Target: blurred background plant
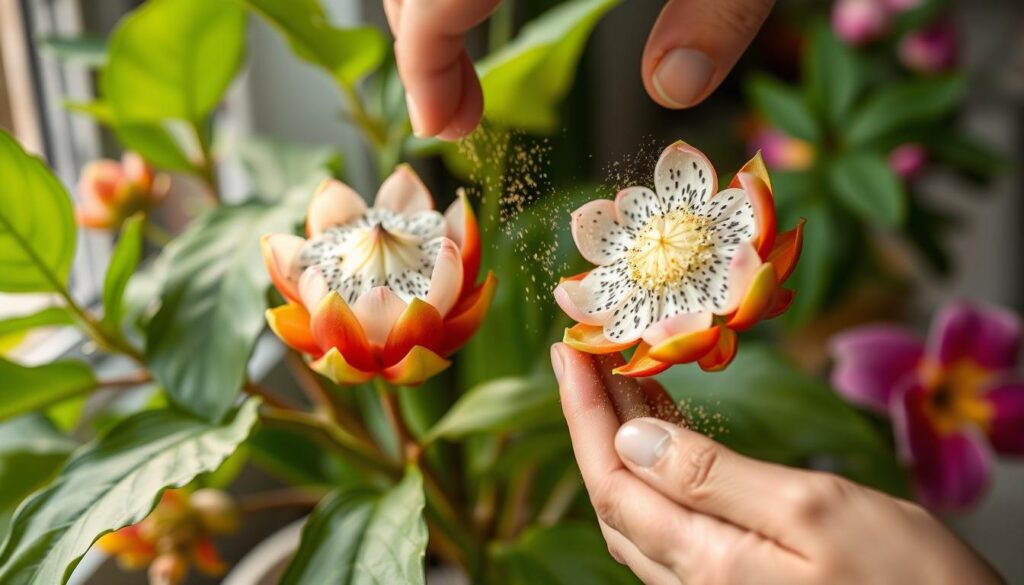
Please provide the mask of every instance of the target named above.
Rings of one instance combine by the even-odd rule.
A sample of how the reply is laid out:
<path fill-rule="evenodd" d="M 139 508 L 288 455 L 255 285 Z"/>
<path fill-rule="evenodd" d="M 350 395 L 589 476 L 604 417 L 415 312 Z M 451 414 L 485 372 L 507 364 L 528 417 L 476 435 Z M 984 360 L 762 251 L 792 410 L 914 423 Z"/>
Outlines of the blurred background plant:
<path fill-rule="evenodd" d="M 1004 269 L 1019 247 L 1020 202 L 996 205 L 978 196 L 1007 189 L 1008 156 L 1019 156 L 1021 97 L 1020 7 L 1006 1 L 982 16 L 1004 21 L 986 39 L 974 4 L 942 1 L 842 0 L 835 3 L 782 2 L 725 87 L 691 112 L 663 112 L 648 102 L 636 74 L 644 35 L 661 3 L 606 0 L 509 0 L 469 39 L 485 93 L 485 126 L 459 145 L 412 138 L 379 2 L 147 0 L 72 10 L 73 27 L 60 24 L 63 2 L 11 3 L 18 17 L 0 20 L 37 41 L 24 47 L 37 112 L 0 119 L 27 149 L 45 154 L 56 177 L 4 133 L 0 148 L 0 288 L 2 300 L 0 379 L 0 583 L 124 582 L 96 550 L 81 558 L 101 534 L 143 522 L 168 488 L 230 489 L 244 515 L 244 532 L 224 539 L 223 557 L 234 562 L 259 545 L 226 582 L 253 583 L 251 570 L 286 583 L 332 583 L 371 563 L 382 582 L 423 582 L 422 555 L 435 583 L 461 575 L 486 583 L 631 583 L 634 578 L 609 557 L 579 482 L 548 364 L 548 348 L 568 323 L 549 298 L 558 276 L 582 268 L 568 231 L 568 213 L 581 202 L 648 180 L 659 149 L 680 137 L 707 152 L 718 168 L 738 168 L 750 149 L 765 152 L 784 226 L 807 217 L 803 260 L 791 281 L 798 294 L 786 322 L 763 324 L 726 372 L 711 374 L 680 366 L 660 376 L 697 427 L 744 453 L 772 461 L 830 469 L 892 493 L 914 496 L 887 423 L 840 400 L 828 383 L 827 339 L 849 326 L 879 319 L 921 323 L 951 290 L 1021 308 L 1020 276 Z M 413 161 L 443 209 L 466 186 L 480 222 L 484 268 L 496 272 L 500 286 L 484 326 L 446 372 L 419 387 L 398 389 L 395 411 L 369 387 L 335 387 L 265 332 L 263 311 L 281 303 L 262 266 L 257 238 L 267 231 L 298 231 L 317 182 L 333 175 L 369 195 L 400 161 Z M 152 167 L 144 188 L 110 187 L 72 151 L 84 125 L 92 132 L 93 158 L 134 151 Z M 67 190 L 82 175 L 75 201 L 82 210 L 104 192 L 133 194 L 130 205 L 111 208 L 106 232 L 76 230 Z M 1011 579 L 1024 576 L 1019 556 L 994 544 L 1008 533 L 989 518 L 960 526 Z M 982 231 L 991 244 L 979 252 L 952 229 L 979 217 L 1011 227 Z M 6 99 L 19 104 L 10 49 L 5 47 Z M 283 539 L 260 540 L 313 510 L 308 522 L 282 530 Z M 408 460 L 399 441 L 412 439 L 423 456 Z M 53 331 L 81 331 L 54 351 Z M 978 125 L 978 115 L 995 111 L 1003 117 Z M 1002 154 L 983 135 L 1002 139 Z M 61 100 L 74 117 L 55 114 Z"/>

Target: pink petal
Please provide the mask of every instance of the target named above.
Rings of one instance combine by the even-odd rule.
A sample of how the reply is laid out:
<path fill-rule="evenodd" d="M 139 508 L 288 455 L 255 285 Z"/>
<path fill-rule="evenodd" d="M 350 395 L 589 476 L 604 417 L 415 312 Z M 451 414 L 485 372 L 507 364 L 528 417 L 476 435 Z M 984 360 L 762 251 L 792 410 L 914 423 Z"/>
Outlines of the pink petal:
<path fill-rule="evenodd" d="M 588 294 L 581 286 L 580 281 L 565 281 L 558 285 L 554 292 L 554 297 L 557 303 L 568 316 L 578 322 L 593 325 L 603 325 L 611 311 L 596 314 L 589 314 L 579 307 L 589 305 Z"/>
<path fill-rule="evenodd" d="M 655 323 L 645 330 L 642 337 L 645 342 L 654 347 L 670 338 L 680 334 L 694 332 L 709 328 L 712 323 L 713 314 L 709 312 L 701 313 L 682 313 Z"/>
<path fill-rule="evenodd" d="M 450 239 L 444 238 L 438 254 L 432 274 L 427 296 L 425 300 L 436 308 L 442 317 L 448 314 L 458 300 L 463 282 L 463 265 L 460 251 L 457 245 Z"/>
<path fill-rule="evenodd" d="M 616 204 L 610 200 L 598 199 L 583 205 L 572 214 L 572 235 L 581 254 L 587 261 L 597 265 L 607 264 L 623 256 L 630 241 L 626 232 L 619 224 L 616 217 Z"/>
<path fill-rule="evenodd" d="M 405 309 L 407 304 L 386 286 L 378 286 L 367 291 L 360 296 L 352 306 L 352 310 L 360 322 L 367 340 L 372 345 L 380 348 L 384 346 L 393 327 Z"/>
<path fill-rule="evenodd" d="M 382 184 L 376 196 L 374 207 L 389 209 L 398 213 L 410 213 L 434 209 L 433 199 L 429 191 L 409 164 L 401 164 L 396 169 Z"/>
<path fill-rule="evenodd" d="M 738 248 L 730 263 L 728 275 L 728 295 L 725 301 L 725 305 L 716 309 L 716 313 L 726 315 L 735 311 L 745 297 L 755 274 L 763 262 L 754 247 L 749 243 L 742 243 Z"/>
<path fill-rule="evenodd" d="M 1016 367 L 1021 337 L 1021 326 L 1019 318 L 1011 311 L 997 307 L 958 302 L 949 305 L 939 313 L 933 322 L 928 342 L 928 353 L 943 365 L 965 358 L 970 358 L 983 368 L 1000 371 Z"/>
<path fill-rule="evenodd" d="M 298 285 L 299 296 L 302 303 L 310 313 L 314 311 L 321 301 L 330 291 L 326 280 L 321 270 L 318 266 L 311 266 L 304 271 L 300 277 Z"/>
<path fill-rule="evenodd" d="M 360 195 L 347 185 L 334 179 L 325 179 L 318 187 L 307 211 L 307 234 L 311 237 L 322 234 L 325 230 L 331 227 L 342 225 L 363 214 L 367 208 L 366 204 Z"/>
<path fill-rule="evenodd" d="M 306 242 L 303 238 L 290 234 L 277 233 L 265 235 L 262 239 L 262 248 L 264 261 L 273 283 L 284 296 L 292 300 L 299 301 L 298 282 L 301 272 L 299 261 L 299 253 Z"/>
<path fill-rule="evenodd" d="M 988 392 L 985 397 L 992 407 L 994 417 L 990 420 L 988 432 L 990 441 L 998 452 L 1017 455 L 1024 455 L 1024 381 L 1008 381 L 998 385 Z"/>
<path fill-rule="evenodd" d="M 919 384 L 914 384 L 894 394 L 891 409 L 897 443 L 905 460 L 910 464 L 917 493 L 922 503 L 933 509 L 962 509 L 976 502 L 987 489 L 991 475 L 992 455 L 982 433 L 976 428 L 966 427 L 961 431 L 942 435 L 932 426 L 925 409 L 927 390 Z"/>
<path fill-rule="evenodd" d="M 901 381 L 914 374 L 924 352 L 923 343 L 914 335 L 899 327 L 884 325 L 869 325 L 846 331 L 833 337 L 829 343 L 829 350 L 836 364 L 832 374 L 832 384 L 837 391 L 851 402 L 883 413 L 887 411 L 891 396 Z"/>
<path fill-rule="evenodd" d="M 466 196 L 465 190 L 461 188 L 457 191 L 456 198 L 444 213 L 444 217 L 446 226 L 446 235 L 458 245 L 460 249 L 465 245 L 466 217 L 466 203 L 464 199 Z"/>
<path fill-rule="evenodd" d="M 677 141 L 663 151 L 656 165 L 654 181 L 657 193 L 666 211 L 685 206 L 695 206 L 708 200 L 717 192 L 717 178 L 714 168 L 704 154 L 695 148 L 681 141 Z"/>

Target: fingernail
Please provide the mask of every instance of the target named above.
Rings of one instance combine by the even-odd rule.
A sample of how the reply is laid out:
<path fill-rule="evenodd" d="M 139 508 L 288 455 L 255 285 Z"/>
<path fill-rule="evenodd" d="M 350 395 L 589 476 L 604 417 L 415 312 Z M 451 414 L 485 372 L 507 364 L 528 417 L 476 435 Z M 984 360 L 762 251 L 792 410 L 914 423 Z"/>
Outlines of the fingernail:
<path fill-rule="evenodd" d="M 651 467 L 662 457 L 670 445 L 671 437 L 670 433 L 656 424 L 646 420 L 638 419 L 624 424 L 617 433 L 614 441 L 615 447 L 620 456 L 641 467 Z"/>
<path fill-rule="evenodd" d="M 561 345 L 560 343 L 556 343 L 551 346 L 551 356 L 552 368 L 557 381 L 560 385 L 564 369 L 564 357 L 562 353 Z"/>
<path fill-rule="evenodd" d="M 423 138 L 428 137 L 423 133 L 420 112 L 415 102 L 410 93 L 407 92 L 405 96 L 408 113 L 413 133 L 416 137 Z"/>
<path fill-rule="evenodd" d="M 710 82 L 714 69 L 714 65 L 708 56 L 698 50 L 686 48 L 677 48 L 666 53 L 656 67 L 652 81 L 655 90 L 664 101 L 677 108 L 687 107 L 694 104 Z"/>

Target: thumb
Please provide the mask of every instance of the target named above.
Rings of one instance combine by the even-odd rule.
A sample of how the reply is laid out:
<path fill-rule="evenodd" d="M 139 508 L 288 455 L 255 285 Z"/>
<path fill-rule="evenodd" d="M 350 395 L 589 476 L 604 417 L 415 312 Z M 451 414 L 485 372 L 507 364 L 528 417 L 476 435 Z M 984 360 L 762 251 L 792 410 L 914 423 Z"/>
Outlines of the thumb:
<path fill-rule="evenodd" d="M 664 107 L 678 109 L 694 106 L 704 100 L 722 81 L 738 60 L 760 28 L 772 7 L 774 0 L 670 0 L 663 9 L 651 32 L 643 54 L 642 73 L 645 87 L 652 99 Z"/>

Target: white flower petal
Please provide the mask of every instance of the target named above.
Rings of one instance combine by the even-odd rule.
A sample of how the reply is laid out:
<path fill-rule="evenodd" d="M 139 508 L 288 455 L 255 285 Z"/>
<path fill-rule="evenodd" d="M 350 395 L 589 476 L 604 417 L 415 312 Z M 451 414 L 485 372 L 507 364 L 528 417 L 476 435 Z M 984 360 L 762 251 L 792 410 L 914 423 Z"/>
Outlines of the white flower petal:
<path fill-rule="evenodd" d="M 654 181 L 657 194 L 661 200 L 666 211 L 670 211 L 681 208 L 693 208 L 710 199 L 717 189 L 717 178 L 714 169 L 706 157 L 699 151 L 682 142 L 677 142 L 664 150 L 656 164 Z"/>
<path fill-rule="evenodd" d="M 651 218 L 664 214 L 661 202 L 655 193 L 644 187 L 628 187 L 617 194 L 615 204 L 617 219 L 619 224 L 629 230 L 638 230 L 643 228 Z"/>
<path fill-rule="evenodd" d="M 622 257 L 632 243 L 632 235 L 617 222 L 615 202 L 604 199 L 599 199 L 583 205 L 572 214 L 572 233 L 578 249 L 585 259 L 596 265 L 608 264 Z"/>
<path fill-rule="evenodd" d="M 716 245 L 721 246 L 731 246 L 751 241 L 756 233 L 756 224 L 752 205 L 745 190 L 735 188 L 731 188 L 718 193 L 698 210 L 700 214 L 711 219 Z"/>
<path fill-rule="evenodd" d="M 638 288 L 627 298 L 616 307 L 609 320 L 604 324 L 603 331 L 604 336 L 611 341 L 618 343 L 628 343 L 639 339 L 652 323 L 658 310 L 656 295 L 647 290 Z"/>

